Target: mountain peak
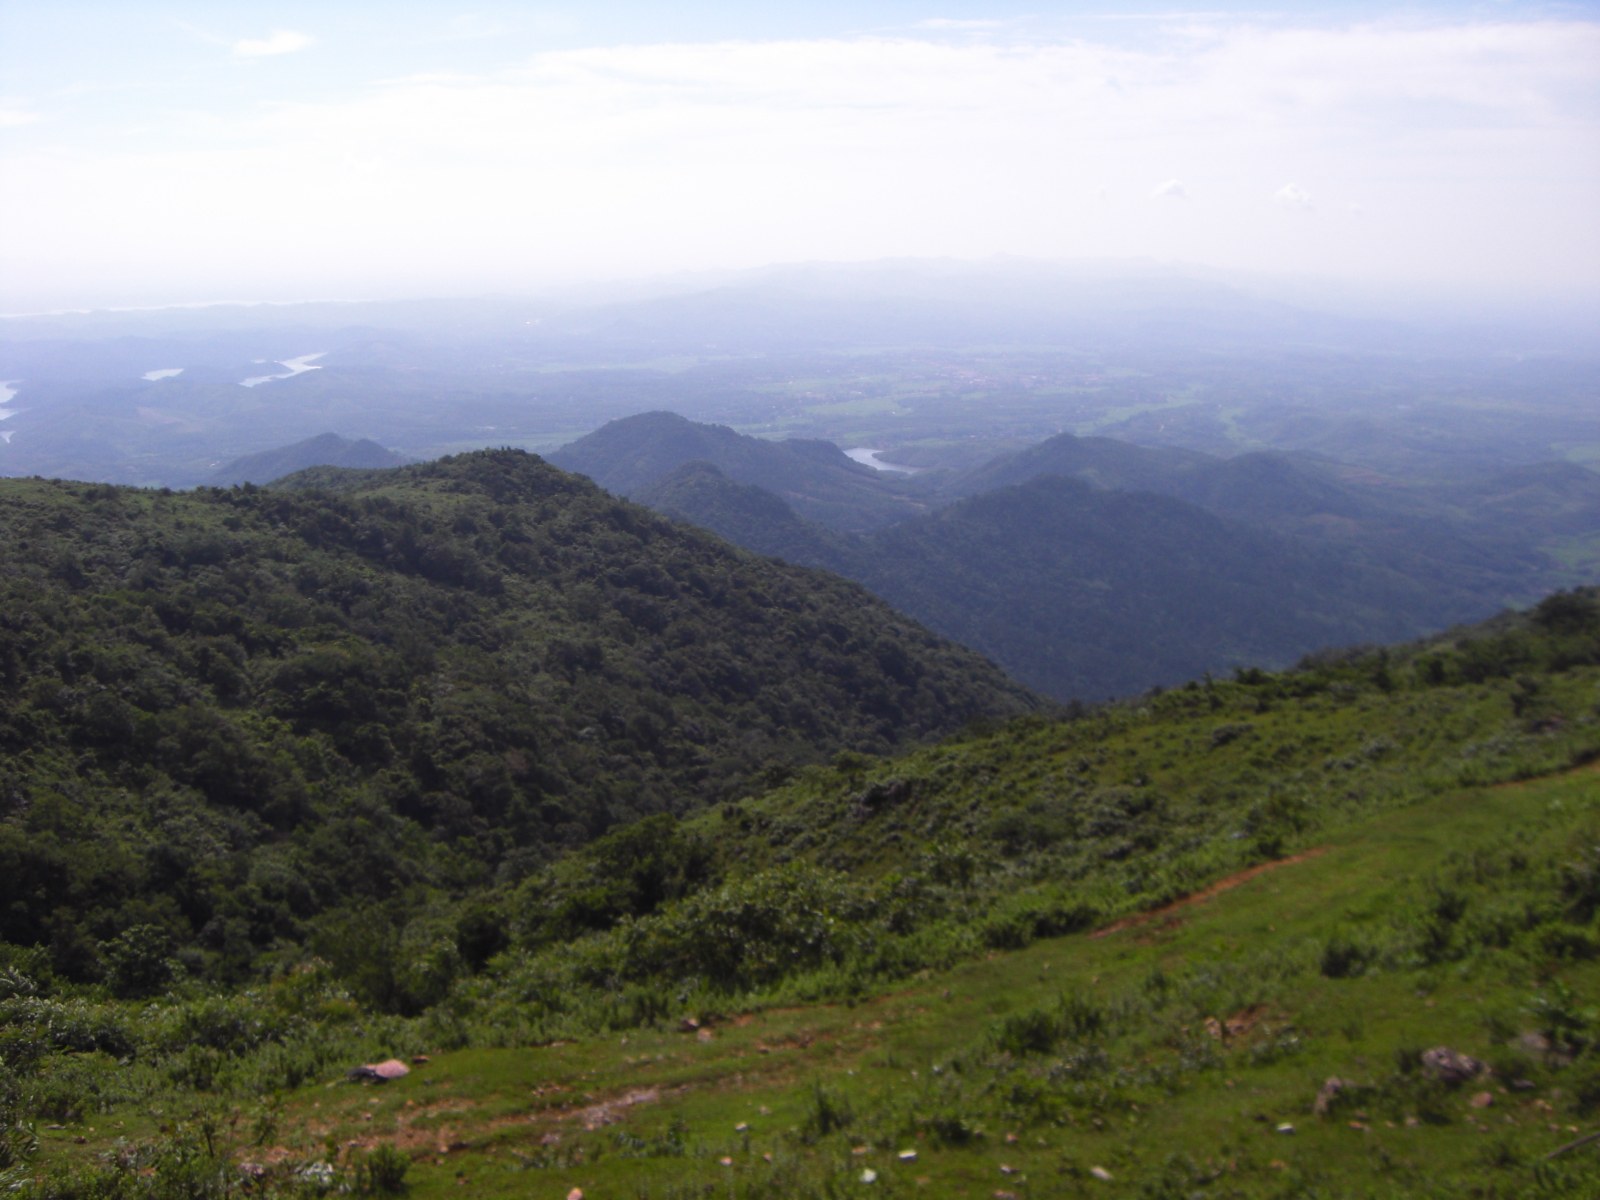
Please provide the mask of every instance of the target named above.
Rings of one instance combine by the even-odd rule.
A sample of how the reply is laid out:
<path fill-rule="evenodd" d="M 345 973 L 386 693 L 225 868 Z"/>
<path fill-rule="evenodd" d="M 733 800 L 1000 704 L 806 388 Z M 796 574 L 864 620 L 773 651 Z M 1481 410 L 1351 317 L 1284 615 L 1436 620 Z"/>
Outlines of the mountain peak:
<path fill-rule="evenodd" d="M 245 483 L 266 484 L 303 470 L 316 467 L 332 467 L 370 469 L 398 466 L 411 461 L 369 439 L 350 440 L 330 431 L 290 445 L 271 449 L 238 458 L 214 471 L 207 482 L 214 486 L 228 486 Z"/>

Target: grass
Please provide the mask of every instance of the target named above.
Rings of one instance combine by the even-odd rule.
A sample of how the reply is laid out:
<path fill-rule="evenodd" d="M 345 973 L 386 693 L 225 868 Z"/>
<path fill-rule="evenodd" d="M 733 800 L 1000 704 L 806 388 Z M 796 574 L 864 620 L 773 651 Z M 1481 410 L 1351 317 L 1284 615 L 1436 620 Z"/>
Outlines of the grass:
<path fill-rule="evenodd" d="M 535 1194 L 648 1197 L 897 1195 L 1594 1196 L 1600 1150 L 1545 1158 L 1592 1126 L 1600 1099 L 1600 792 L 1595 736 L 1600 680 L 1579 630 L 1587 602 L 1573 598 L 1403 652 L 1331 655 L 1287 676 L 1244 672 L 1062 719 L 1031 718 L 980 729 L 889 761 L 852 753 L 772 779 L 773 790 L 610 837 L 484 902 L 511 933 L 507 947 L 417 1017 L 386 1016 L 353 1000 L 329 965 L 308 961 L 235 994 L 185 990 L 142 1004 L 117 1004 L 92 991 L 33 995 L 27 950 L 0 964 L 6 999 L 0 1113 L 32 1119 L 43 1146 L 31 1161 L 27 1130 L 1 1137 L 0 1184 L 43 1174 L 31 1196 L 226 1196 L 250 1163 L 255 1193 Z M 1494 1072 L 1454 1089 L 1423 1070 L 1422 1051 L 1442 1044 L 1487 1062 Z M 382 1088 L 345 1082 L 349 1065 L 426 1052 L 431 1060 Z M 636 906 L 644 882 L 665 895 L 679 878 L 693 888 L 652 908 Z M 613 913 L 603 929 L 562 914 Z"/>
<path fill-rule="evenodd" d="M 1443 791 L 1430 800 L 1327 831 L 1317 853 L 1246 877 L 1238 885 L 1103 935 L 1048 939 L 924 976 L 859 1002 L 692 1015 L 704 1020 L 550 1045 L 443 1052 L 398 1082 L 372 1088 L 326 1079 L 274 1101 L 270 1121 L 240 1110 L 219 1117 L 240 1161 L 360 1163 L 386 1145 L 406 1156 L 405 1184 L 411 1197 L 564 1195 L 575 1186 L 589 1196 L 994 1196 L 1594 1195 L 1600 1156 L 1592 1147 L 1548 1163 L 1540 1158 L 1593 1126 L 1576 1111 L 1565 1071 L 1517 1049 L 1513 1040 L 1535 1030 L 1539 998 L 1600 995 L 1600 962 L 1543 957 L 1520 946 L 1472 945 L 1432 962 L 1413 950 L 1414 914 L 1450 885 L 1466 890 L 1466 914 L 1520 893 L 1505 864 L 1558 862 L 1600 839 L 1600 773 L 1583 768 L 1557 777 L 1489 788 Z M 177 1116 L 181 1103 L 162 1116 L 117 1111 L 87 1127 L 42 1131 L 41 1161 L 82 1160 Z M 1502 1073 L 1454 1091 L 1427 1081 L 1414 1061 L 1422 1048 L 1445 1044 L 1501 1066 Z M 1379 947 L 1381 963 L 1349 978 L 1328 978 L 1319 967 L 1328 940 L 1341 932 Z M 1327 1078 L 1348 1080 L 1350 1100 L 1321 1118 L 1310 1110 Z"/>

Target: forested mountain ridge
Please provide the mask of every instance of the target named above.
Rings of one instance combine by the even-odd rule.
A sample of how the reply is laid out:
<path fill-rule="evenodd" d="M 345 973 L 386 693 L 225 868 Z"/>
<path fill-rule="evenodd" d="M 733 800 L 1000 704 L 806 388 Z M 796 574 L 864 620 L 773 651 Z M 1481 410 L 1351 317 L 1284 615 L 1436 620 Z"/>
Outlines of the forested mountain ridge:
<path fill-rule="evenodd" d="M 212 486 L 229 486 L 245 483 L 263 484 L 318 465 L 358 469 L 378 469 L 403 465 L 409 460 L 368 439 L 351 440 L 332 433 L 325 433 L 281 448 L 244 456 L 218 467 L 206 482 Z"/>
<path fill-rule="evenodd" d="M 614 421 L 547 456 L 553 464 L 588 476 L 608 490 L 632 498 L 657 485 L 682 466 L 692 462 L 708 462 L 733 481 L 762 488 L 777 495 L 804 517 L 836 530 L 859 531 L 880 527 L 926 510 L 919 490 L 904 477 L 886 479 L 880 472 L 851 460 L 834 444 L 810 439 L 769 440 L 744 436 L 725 426 L 697 423 L 670 412 L 650 412 Z"/>
<path fill-rule="evenodd" d="M 1149 491 L 1183 500 L 1225 518 L 1347 553 L 1360 563 L 1411 575 L 1440 594 L 1493 607 L 1505 602 L 1529 603 L 1552 587 L 1588 581 L 1599 564 L 1592 547 L 1577 555 L 1563 554 L 1563 541 L 1600 528 L 1600 474 L 1569 462 L 1534 463 L 1507 470 L 1474 471 L 1440 480 L 1392 478 L 1311 455 L 1258 450 L 1224 458 L 1161 447 L 1141 447 L 1106 439 L 1061 435 L 953 478 L 948 488 L 963 496 L 1048 475 L 1064 475 L 1112 489 Z"/>
<path fill-rule="evenodd" d="M 1444 483 L 1396 480 L 1308 456 L 1259 451 L 1228 457 L 1063 434 L 965 471 L 927 471 L 911 479 L 887 472 L 851 481 L 856 492 L 879 492 L 869 516 L 848 517 L 849 499 L 792 447 L 650 413 L 609 425 L 570 447 L 574 468 L 602 469 L 601 482 L 624 482 L 634 498 L 759 552 L 829 569 L 862 583 L 917 620 L 994 658 L 1019 678 L 1061 700 L 1105 698 L 1247 665 L 1281 666 L 1323 646 L 1413 638 L 1591 578 L 1600 561 L 1589 531 L 1600 528 L 1600 475 L 1573 464 L 1542 464 Z M 762 458 L 785 458 L 783 485 L 743 465 Z M 898 518 L 884 524 L 885 504 L 901 505 Z M 803 498 L 829 492 L 825 509 Z"/>
<path fill-rule="evenodd" d="M 1104 699 L 1245 667 L 1281 665 L 1322 647 L 1406 639 L 1470 613 L 1411 580 L 1226 519 L 1182 501 L 1148 492 L 1101 491 L 1075 479 L 1046 476 L 982 494 L 863 538 L 842 570 L 903 611 L 1007 666 L 1017 678 L 1059 699 Z"/>
<path fill-rule="evenodd" d="M 634 499 L 660 513 L 705 528 L 742 547 L 790 562 L 848 574 L 849 566 L 857 560 L 856 541 L 851 535 L 803 518 L 778 495 L 761 486 L 729 479 L 714 463 L 694 460 L 634 494 Z"/>
<path fill-rule="evenodd" d="M 47 946 L 66 977 L 99 977 L 118 938 L 136 927 L 191 951 L 194 971 L 232 978 L 277 944 L 300 944 L 321 913 L 384 904 L 392 910 L 518 873 L 618 822 L 715 801 L 767 775 L 847 749 L 880 752 L 1039 703 L 979 657 L 932 636 L 845 581 L 754 557 L 618 499 L 523 452 L 482 452 L 391 471 L 320 474 L 344 489 L 152 491 L 46 481 L 0 481 L 0 939 Z"/>

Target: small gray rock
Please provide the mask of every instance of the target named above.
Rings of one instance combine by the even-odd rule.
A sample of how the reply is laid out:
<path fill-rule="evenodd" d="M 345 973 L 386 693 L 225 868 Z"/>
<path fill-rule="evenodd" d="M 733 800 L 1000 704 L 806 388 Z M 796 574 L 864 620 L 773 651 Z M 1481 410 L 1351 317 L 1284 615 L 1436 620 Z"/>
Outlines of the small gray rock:
<path fill-rule="evenodd" d="M 1458 1086 L 1477 1078 L 1487 1070 L 1485 1064 L 1473 1057 L 1445 1046 L 1437 1046 L 1424 1051 L 1421 1056 L 1422 1065 L 1428 1074 L 1450 1086 Z"/>

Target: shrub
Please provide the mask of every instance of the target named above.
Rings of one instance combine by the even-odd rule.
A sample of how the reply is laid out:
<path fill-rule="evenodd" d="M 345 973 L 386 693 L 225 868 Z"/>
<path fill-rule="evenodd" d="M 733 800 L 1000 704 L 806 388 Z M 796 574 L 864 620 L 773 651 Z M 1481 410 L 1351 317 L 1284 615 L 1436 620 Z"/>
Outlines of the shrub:
<path fill-rule="evenodd" d="M 1019 1057 L 1032 1054 L 1046 1054 L 1053 1049 L 1063 1034 L 1057 1015 L 1042 1009 L 1033 1009 L 1005 1017 L 993 1033 L 993 1040 L 1000 1051 Z"/>
<path fill-rule="evenodd" d="M 365 1195 L 390 1195 L 406 1191 L 405 1178 L 409 1168 L 409 1159 L 392 1145 L 380 1144 L 358 1161 L 355 1168 L 355 1192 Z"/>
<path fill-rule="evenodd" d="M 1035 923 L 1032 914 L 1024 912 L 1013 912 L 993 917 L 984 923 L 981 934 L 984 945 L 996 949 L 1016 950 L 1024 948 L 1033 940 Z"/>
<path fill-rule="evenodd" d="M 811 1144 L 834 1132 L 846 1129 L 854 1122 L 853 1109 L 843 1097 L 817 1083 L 813 1088 L 800 1129 L 802 1141 Z"/>
<path fill-rule="evenodd" d="M 1593 1007 L 1583 1008 L 1569 988 L 1560 981 L 1554 981 L 1548 990 L 1537 995 L 1527 1007 L 1538 1023 L 1538 1029 L 1555 1052 L 1577 1056 L 1594 1045 L 1600 1018 Z"/>
<path fill-rule="evenodd" d="M 1566 864 L 1562 869 L 1561 891 L 1570 915 L 1577 921 L 1590 921 L 1600 909 L 1600 845 L 1588 846 L 1576 861 Z"/>
<path fill-rule="evenodd" d="M 1553 958 L 1573 960 L 1592 960 L 1600 957 L 1600 932 L 1591 928 L 1559 923 L 1546 926 L 1539 931 L 1539 943 L 1542 950 Z"/>
<path fill-rule="evenodd" d="M 917 1123 L 939 1147 L 958 1147 L 970 1145 L 981 1140 L 984 1135 L 982 1129 L 975 1125 L 967 1115 L 959 1111 L 944 1111 L 918 1119 Z"/>
<path fill-rule="evenodd" d="M 1590 1057 L 1567 1072 L 1565 1082 L 1569 1088 L 1578 1112 L 1587 1116 L 1600 1110 L 1600 1061 Z"/>
<path fill-rule="evenodd" d="M 793 864 L 759 873 L 712 890 L 697 893 L 666 912 L 621 926 L 618 931 L 625 957 L 624 970 L 632 979 L 665 973 L 679 977 L 699 976 L 725 991 L 775 981 L 793 973 L 843 959 L 856 939 L 847 919 L 861 898 L 841 875 Z"/>
<path fill-rule="evenodd" d="M 1105 1031 L 1109 1022 L 1109 1015 L 1104 1007 L 1080 994 L 1075 993 L 1062 996 L 1058 1006 L 1058 1017 L 1062 1030 L 1069 1036 L 1080 1039 L 1099 1034 Z"/>
<path fill-rule="evenodd" d="M 1368 944 L 1357 940 L 1347 933 L 1337 932 L 1329 938 L 1323 949 L 1320 962 L 1321 975 L 1333 979 L 1352 978 L 1361 975 L 1376 957 L 1374 949 Z"/>

